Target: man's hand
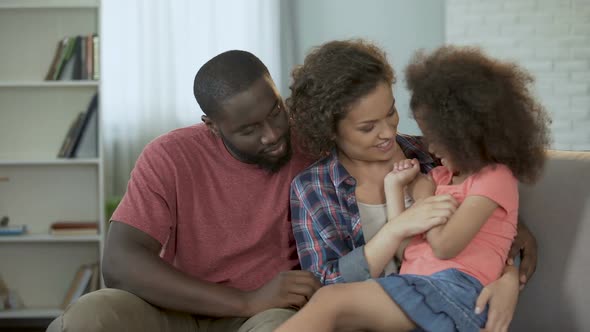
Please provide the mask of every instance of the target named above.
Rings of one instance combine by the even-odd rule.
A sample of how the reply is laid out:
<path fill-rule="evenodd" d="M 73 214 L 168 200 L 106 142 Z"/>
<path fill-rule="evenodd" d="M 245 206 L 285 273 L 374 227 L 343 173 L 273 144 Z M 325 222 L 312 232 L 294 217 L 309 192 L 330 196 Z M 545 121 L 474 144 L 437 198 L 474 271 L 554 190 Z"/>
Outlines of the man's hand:
<path fill-rule="evenodd" d="M 476 314 L 481 313 L 487 304 L 489 304 L 488 317 L 484 331 L 488 332 L 506 332 L 512 319 L 518 299 L 519 288 L 518 273 L 515 267 L 511 266 L 507 266 L 504 271 L 505 272 L 499 279 L 483 288 L 476 302 Z"/>
<path fill-rule="evenodd" d="M 535 238 L 528 228 L 519 220 L 516 238 L 515 238 L 509 253 L 509 258 L 516 258 L 518 254 L 521 259 L 519 270 L 520 291 L 524 288 L 525 284 L 530 280 L 536 269 L 537 261 L 537 242 Z"/>
<path fill-rule="evenodd" d="M 294 270 L 281 272 L 275 276 L 272 280 L 260 288 L 256 290 L 246 293 L 246 311 L 248 316 L 252 316 L 267 309 L 276 308 L 300 308 L 304 306 L 315 292 L 321 287 L 320 283 L 311 272 L 307 271 Z"/>
<path fill-rule="evenodd" d="M 409 184 L 417 175 L 420 171 L 420 165 L 417 159 L 407 159 L 402 161 L 394 163 L 392 171 L 386 175 L 385 180 L 385 185 L 398 185 L 405 186 Z"/>

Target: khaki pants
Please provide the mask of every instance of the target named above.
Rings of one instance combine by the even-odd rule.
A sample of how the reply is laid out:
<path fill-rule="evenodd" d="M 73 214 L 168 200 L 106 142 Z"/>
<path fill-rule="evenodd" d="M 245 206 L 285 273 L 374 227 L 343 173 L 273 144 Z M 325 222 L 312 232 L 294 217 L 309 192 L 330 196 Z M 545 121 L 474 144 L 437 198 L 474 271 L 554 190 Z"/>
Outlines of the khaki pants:
<path fill-rule="evenodd" d="M 294 314 L 295 310 L 285 309 L 271 309 L 260 313 L 250 318 L 198 318 L 189 314 L 165 310 L 151 305 L 140 298 L 128 292 L 116 289 L 103 289 L 83 296 L 74 304 L 68 307 L 63 314 L 52 322 L 48 328 L 47 332 L 85 331 L 89 332 L 108 331 L 114 332 L 118 331 L 175 332 L 245 332 L 250 331 L 263 332 L 272 331 Z"/>

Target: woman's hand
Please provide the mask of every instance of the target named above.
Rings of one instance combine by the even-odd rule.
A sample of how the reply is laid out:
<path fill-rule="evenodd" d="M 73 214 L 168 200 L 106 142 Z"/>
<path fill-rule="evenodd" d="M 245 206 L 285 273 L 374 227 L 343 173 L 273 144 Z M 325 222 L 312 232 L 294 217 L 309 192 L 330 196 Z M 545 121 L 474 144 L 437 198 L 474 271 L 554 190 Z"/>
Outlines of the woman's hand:
<path fill-rule="evenodd" d="M 518 271 L 515 267 L 510 265 L 505 267 L 504 274 L 498 280 L 484 287 L 476 302 L 475 312 L 478 314 L 482 312 L 486 305 L 489 305 L 488 316 L 487 322 L 484 331 L 497 332 L 503 332 L 507 331 L 513 316 L 518 299 L 519 289 Z"/>
<path fill-rule="evenodd" d="M 450 195 L 436 195 L 417 202 L 412 206 L 386 224 L 387 227 L 395 228 L 396 232 L 404 238 L 410 237 L 425 232 L 433 227 L 446 223 L 457 209 L 458 205 L 457 201 Z"/>

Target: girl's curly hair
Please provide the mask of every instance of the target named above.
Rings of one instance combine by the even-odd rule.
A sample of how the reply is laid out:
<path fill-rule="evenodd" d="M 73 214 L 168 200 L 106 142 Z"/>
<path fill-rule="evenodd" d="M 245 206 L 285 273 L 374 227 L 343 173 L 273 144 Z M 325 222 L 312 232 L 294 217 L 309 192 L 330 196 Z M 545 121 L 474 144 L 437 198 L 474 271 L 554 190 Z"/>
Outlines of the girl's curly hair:
<path fill-rule="evenodd" d="M 303 65 L 294 69 L 292 73 L 293 81 L 290 87 L 291 96 L 285 100 L 298 141 L 303 150 L 312 156 L 317 157 L 324 156 L 335 147 L 333 138 L 336 133 L 337 124 L 339 120 L 343 119 L 352 106 L 361 98 L 373 91 L 379 83 L 384 82 L 391 85 L 395 82 L 395 74 L 387 60 L 384 52 L 376 46 L 366 41 L 355 39 L 356 40 L 336 41 L 328 42 L 316 48 L 306 56 Z"/>
<path fill-rule="evenodd" d="M 475 48 L 444 46 L 429 54 L 418 52 L 405 71 L 407 85 L 412 94 L 410 105 L 414 117 L 421 121 L 423 133 L 428 139 L 441 145 L 446 151 L 457 168 L 466 172 L 476 172 L 487 165 L 495 163 L 503 164 L 509 167 L 517 179 L 523 182 L 534 182 L 541 173 L 545 159 L 545 150 L 551 141 L 548 126 L 550 120 L 544 109 L 535 99 L 529 89 L 533 79 L 529 73 L 515 64 L 491 59 Z"/>

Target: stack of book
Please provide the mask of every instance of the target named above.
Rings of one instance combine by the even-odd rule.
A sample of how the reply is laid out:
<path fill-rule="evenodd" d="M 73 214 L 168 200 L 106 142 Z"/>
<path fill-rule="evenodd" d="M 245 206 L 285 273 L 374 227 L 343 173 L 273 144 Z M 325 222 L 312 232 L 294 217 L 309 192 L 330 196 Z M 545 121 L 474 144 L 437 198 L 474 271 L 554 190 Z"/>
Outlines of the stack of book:
<path fill-rule="evenodd" d="M 98 94 L 95 94 L 92 98 L 85 112 L 80 112 L 70 125 L 57 156 L 59 158 L 94 158 L 98 157 L 98 117 L 97 113 L 98 105 Z"/>
<path fill-rule="evenodd" d="M 27 226 L 25 225 L 15 225 L 9 224 L 9 217 L 7 216 L 4 216 L 0 217 L 0 236 L 3 235 L 22 235 L 27 233 Z"/>
<path fill-rule="evenodd" d="M 97 34 L 85 36 L 67 37 L 58 42 L 53 60 L 44 80 L 99 80 L 99 39 Z"/>
<path fill-rule="evenodd" d="M 62 302 L 61 308 L 66 309 L 68 305 L 72 304 L 80 297 L 85 294 L 100 289 L 100 272 L 98 263 L 95 264 L 83 265 L 79 267 Z"/>
<path fill-rule="evenodd" d="M 94 235 L 98 235 L 98 222 L 92 222 L 70 221 L 59 221 L 51 224 L 50 229 L 50 234 L 54 235 L 65 236 L 71 236 Z"/>

